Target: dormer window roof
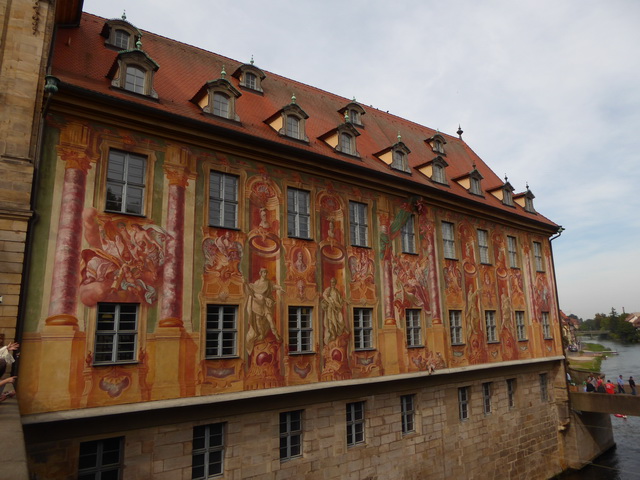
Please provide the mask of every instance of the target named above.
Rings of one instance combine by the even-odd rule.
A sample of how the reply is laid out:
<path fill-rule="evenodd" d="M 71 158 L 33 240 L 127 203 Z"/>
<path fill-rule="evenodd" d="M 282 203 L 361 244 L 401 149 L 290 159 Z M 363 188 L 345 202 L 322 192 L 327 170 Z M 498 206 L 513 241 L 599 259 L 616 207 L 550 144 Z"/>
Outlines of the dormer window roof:
<path fill-rule="evenodd" d="M 442 155 L 446 155 L 445 151 L 444 146 L 447 142 L 441 134 L 438 133 L 425 140 L 430 146 L 433 152 Z"/>
<path fill-rule="evenodd" d="M 467 174 L 466 174 L 455 179 L 454 180 L 464 188 L 468 190 L 468 192 L 474 195 L 483 196 L 482 188 L 481 183 L 483 177 L 474 165 L 473 170 Z"/>
<path fill-rule="evenodd" d="M 309 117 L 303 109 L 297 104 L 295 95 L 293 95 L 290 103 L 265 121 L 273 129 L 280 135 L 306 142 L 310 141 L 306 134 L 306 130 L 305 125 L 306 121 Z"/>
<path fill-rule="evenodd" d="M 433 181 L 440 184 L 444 185 L 448 185 L 446 174 L 445 170 L 448 164 L 441 156 L 437 156 L 432 160 L 423 165 L 418 167 L 418 170 Z"/>
<path fill-rule="evenodd" d="M 530 213 L 536 213 L 535 208 L 534 210 L 533 200 L 535 196 L 530 190 L 528 184 L 525 192 L 512 196 L 516 203 L 517 203 L 524 208 L 524 210 Z"/>
<path fill-rule="evenodd" d="M 226 78 L 226 73 L 223 66 L 220 78 L 208 82 L 204 85 L 201 88 L 191 100 L 194 103 L 200 107 L 203 112 L 218 117 L 236 121 L 241 121 L 236 112 L 236 99 L 242 95 Z"/>
<path fill-rule="evenodd" d="M 337 151 L 355 157 L 361 157 L 357 151 L 356 138 L 361 133 L 354 127 L 349 118 L 347 113 L 345 111 L 345 122 L 334 129 L 321 136 L 320 139 Z"/>
<path fill-rule="evenodd" d="M 266 77 L 265 73 L 262 70 L 255 66 L 252 59 L 250 64 L 244 64 L 237 68 L 235 72 L 231 75 L 239 80 L 239 85 L 249 90 L 256 92 L 263 93 L 262 82 Z"/>
<path fill-rule="evenodd" d="M 156 99 L 159 97 L 153 87 L 153 77 L 155 72 L 159 69 L 159 65 L 142 49 L 142 42 L 138 40 L 134 49 L 124 50 L 119 52 L 107 76 L 111 81 L 111 86 Z"/>
<path fill-rule="evenodd" d="M 374 155 L 387 164 L 392 168 L 407 173 L 411 173 L 411 171 L 408 162 L 408 156 L 410 152 L 409 148 L 402 142 L 400 134 L 398 134 L 398 142 L 392 146 Z"/>
<path fill-rule="evenodd" d="M 362 116 L 366 114 L 366 112 L 363 107 L 359 104 L 354 100 L 338 111 L 342 115 L 346 117 L 354 125 L 361 127 L 363 127 Z"/>
<path fill-rule="evenodd" d="M 141 39 L 142 35 L 138 29 L 126 20 L 126 18 L 123 14 L 123 17 L 119 19 L 112 19 L 107 21 L 104 25 L 101 34 L 105 39 L 105 45 L 120 50 L 131 50 L 135 48 L 137 41 Z"/>
<path fill-rule="evenodd" d="M 513 197 L 513 193 L 514 189 L 510 183 L 509 184 L 508 179 L 505 175 L 505 184 L 491 190 L 489 192 L 501 201 L 503 205 L 514 207 Z"/>

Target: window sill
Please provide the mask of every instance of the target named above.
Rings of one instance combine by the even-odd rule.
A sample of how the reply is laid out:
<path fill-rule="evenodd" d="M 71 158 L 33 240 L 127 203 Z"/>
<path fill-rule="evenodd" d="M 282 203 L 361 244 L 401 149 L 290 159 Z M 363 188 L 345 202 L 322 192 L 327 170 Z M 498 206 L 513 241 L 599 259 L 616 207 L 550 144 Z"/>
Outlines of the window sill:
<path fill-rule="evenodd" d="M 408 350 L 409 349 L 415 349 L 422 348 L 426 347 L 422 344 L 420 345 L 407 345 Z"/>
<path fill-rule="evenodd" d="M 237 355 L 227 355 L 229 356 L 210 357 L 205 357 L 205 360 L 209 361 L 226 360 L 234 359 L 238 359 L 241 357 Z"/>
<path fill-rule="evenodd" d="M 318 352 L 313 351 L 295 352 L 289 351 L 288 355 L 291 356 L 299 356 L 310 355 L 314 355 Z"/>
<path fill-rule="evenodd" d="M 92 367 L 112 367 L 118 365 L 118 366 L 125 365 L 135 365 L 139 364 L 139 360 L 131 360 L 131 361 L 109 362 L 107 362 L 93 363 Z"/>

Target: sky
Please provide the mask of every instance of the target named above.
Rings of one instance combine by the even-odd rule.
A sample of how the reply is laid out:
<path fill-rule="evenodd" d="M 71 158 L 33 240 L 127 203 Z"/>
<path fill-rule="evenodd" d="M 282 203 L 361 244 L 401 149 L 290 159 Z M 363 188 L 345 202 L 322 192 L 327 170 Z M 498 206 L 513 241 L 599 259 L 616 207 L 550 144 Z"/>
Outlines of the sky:
<path fill-rule="evenodd" d="M 85 0 L 83 10 L 107 18 L 119 18 L 125 10 L 127 20 L 137 27 L 247 63 L 253 58 L 260 68 L 391 113 L 454 136 L 461 125 L 464 141 L 501 177 L 506 176 L 517 192 L 532 189 L 536 210 L 566 229 L 552 244 L 561 310 L 586 320 L 601 312 L 640 312 L 640 51 L 640 2 L 636 0 L 482 0 L 340 0 L 182 0 Z"/>

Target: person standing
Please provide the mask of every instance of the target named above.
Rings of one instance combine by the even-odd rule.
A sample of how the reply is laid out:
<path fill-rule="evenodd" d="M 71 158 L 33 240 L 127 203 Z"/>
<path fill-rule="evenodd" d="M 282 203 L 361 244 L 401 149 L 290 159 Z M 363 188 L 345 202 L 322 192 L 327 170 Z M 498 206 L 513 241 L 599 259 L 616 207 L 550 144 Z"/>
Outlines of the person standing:
<path fill-rule="evenodd" d="M 624 389 L 624 381 L 622 375 L 619 375 L 618 379 L 617 380 L 617 393 L 626 393 Z"/>
<path fill-rule="evenodd" d="M 632 395 L 636 395 L 636 385 L 634 380 L 632 376 L 630 376 L 628 381 L 631 392 Z"/>

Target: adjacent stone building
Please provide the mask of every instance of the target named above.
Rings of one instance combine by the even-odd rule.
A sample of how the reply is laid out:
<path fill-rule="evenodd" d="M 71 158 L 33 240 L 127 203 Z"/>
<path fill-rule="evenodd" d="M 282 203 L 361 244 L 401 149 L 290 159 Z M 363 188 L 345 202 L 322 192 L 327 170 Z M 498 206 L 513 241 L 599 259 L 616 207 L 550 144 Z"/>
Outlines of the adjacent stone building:
<path fill-rule="evenodd" d="M 124 18 L 106 19 L 84 13 L 78 25 L 57 29 L 50 70 L 57 91 L 48 96 L 35 190 L 38 219 L 32 230 L 20 368 L 20 406 L 32 478 L 159 478 L 367 479 L 454 478 L 549 478 L 567 466 L 565 432 L 569 417 L 561 333 L 550 240 L 560 227 L 535 210 L 531 191 L 516 193 L 510 183 L 497 177 L 461 138 L 431 129 L 258 68 L 139 29 Z"/>

